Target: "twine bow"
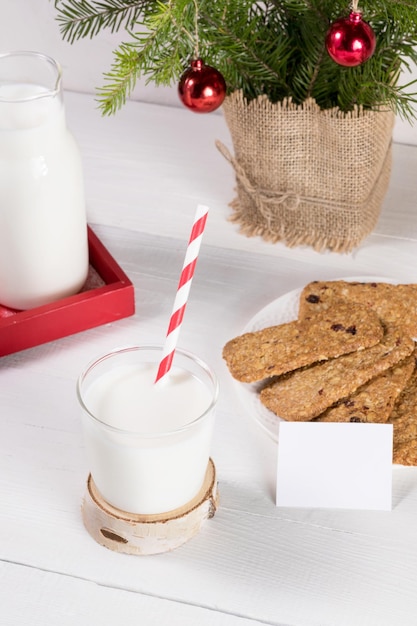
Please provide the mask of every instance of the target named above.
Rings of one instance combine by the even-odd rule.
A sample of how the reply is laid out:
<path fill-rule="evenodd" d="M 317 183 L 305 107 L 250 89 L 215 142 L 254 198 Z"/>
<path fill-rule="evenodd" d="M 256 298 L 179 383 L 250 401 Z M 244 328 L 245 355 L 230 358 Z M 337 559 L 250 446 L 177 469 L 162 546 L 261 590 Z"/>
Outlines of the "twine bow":
<path fill-rule="evenodd" d="M 293 191 L 265 190 L 260 188 L 254 187 L 243 168 L 231 154 L 225 145 L 217 139 L 216 146 L 219 151 L 233 167 L 237 179 L 244 189 L 250 196 L 254 202 L 257 209 L 266 220 L 269 226 L 274 216 L 274 211 L 272 207 L 285 204 L 285 208 L 291 211 L 297 210 L 301 201 L 308 199 Z"/>

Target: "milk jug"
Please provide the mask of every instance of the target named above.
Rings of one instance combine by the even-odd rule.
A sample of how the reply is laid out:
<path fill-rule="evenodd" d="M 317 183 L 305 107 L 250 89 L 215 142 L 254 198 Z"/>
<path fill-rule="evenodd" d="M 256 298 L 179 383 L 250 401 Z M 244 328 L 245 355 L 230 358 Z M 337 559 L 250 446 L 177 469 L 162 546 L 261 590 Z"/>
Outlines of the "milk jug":
<path fill-rule="evenodd" d="M 54 59 L 36 52 L 17 51 L 0 54 L 0 304 L 13 309 L 31 309 L 79 292 L 85 282 L 88 270 L 88 246 L 85 202 L 81 158 L 76 144 L 66 125 L 62 88 L 62 70 Z"/>

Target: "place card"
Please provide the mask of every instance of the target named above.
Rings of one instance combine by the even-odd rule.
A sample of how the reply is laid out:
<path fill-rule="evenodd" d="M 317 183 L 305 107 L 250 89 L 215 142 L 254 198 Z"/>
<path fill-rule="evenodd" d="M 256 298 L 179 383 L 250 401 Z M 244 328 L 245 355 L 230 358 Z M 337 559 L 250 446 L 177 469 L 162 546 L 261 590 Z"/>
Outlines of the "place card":
<path fill-rule="evenodd" d="M 335 508 L 377 510 L 390 510 L 392 506 L 392 450 L 393 430 L 391 424 L 343 423 L 280 422 L 279 428 L 276 497 L 276 505 L 284 507 Z"/>

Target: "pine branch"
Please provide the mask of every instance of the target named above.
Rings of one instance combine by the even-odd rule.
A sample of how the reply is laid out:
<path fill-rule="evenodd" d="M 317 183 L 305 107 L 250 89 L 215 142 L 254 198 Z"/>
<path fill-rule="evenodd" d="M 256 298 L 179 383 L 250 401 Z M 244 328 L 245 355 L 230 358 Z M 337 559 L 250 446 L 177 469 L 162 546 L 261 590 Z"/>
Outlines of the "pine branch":
<path fill-rule="evenodd" d="M 111 70 L 103 76 L 107 84 L 97 89 L 98 99 L 99 105 L 104 115 L 114 114 L 118 110 L 124 105 L 128 96 L 133 90 L 140 75 L 137 60 L 137 53 L 133 47 L 127 44 L 122 44 L 114 53 L 114 61 Z"/>
<path fill-rule="evenodd" d="M 371 24 L 377 39 L 376 53 L 365 64 L 354 68 L 342 67 L 333 62 L 325 50 L 324 43 L 328 27 L 334 20 L 349 13 L 349 3 L 344 0 L 71 0 L 55 0 L 62 36 L 72 43 L 77 39 L 96 36 L 102 29 L 125 30 L 127 40 L 116 50 L 111 70 L 105 74 L 105 86 L 98 90 L 100 106 L 105 114 L 113 113 L 120 108 L 131 94 L 140 76 L 158 85 L 170 85 L 178 81 L 190 59 L 198 54 L 209 64 L 214 66 L 224 75 L 229 93 L 240 88 L 249 100 L 265 93 L 273 102 L 288 97 L 299 103 L 312 96 L 322 108 L 338 107 L 347 112 L 357 105 L 373 109 L 388 106 L 407 119 L 417 119 L 417 96 L 414 83 L 398 85 L 401 72 L 408 71 L 417 60 L 417 2 L 413 0 L 361 0 L 360 5 L 364 19 Z"/>
<path fill-rule="evenodd" d="M 106 2 L 82 0 L 56 0 L 55 5 L 58 9 L 58 15 L 57 20 L 61 27 L 62 37 L 72 43 L 78 39 L 86 37 L 94 38 L 101 30 L 108 28 L 112 33 L 124 27 L 128 32 L 140 18 L 141 14 L 153 0 L 106 0 Z"/>

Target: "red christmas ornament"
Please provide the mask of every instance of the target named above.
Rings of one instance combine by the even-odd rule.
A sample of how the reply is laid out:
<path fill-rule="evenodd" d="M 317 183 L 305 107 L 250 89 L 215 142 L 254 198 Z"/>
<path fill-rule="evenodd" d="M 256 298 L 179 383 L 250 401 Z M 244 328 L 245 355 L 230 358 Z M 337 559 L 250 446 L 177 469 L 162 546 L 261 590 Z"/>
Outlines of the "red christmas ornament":
<path fill-rule="evenodd" d="M 205 65 L 201 59 L 191 60 L 191 66 L 182 74 L 178 87 L 178 91 L 179 97 L 183 104 L 192 111 L 198 113 L 208 113 L 213 111 L 220 107 L 226 95 L 226 83 L 221 73 L 217 70 L 209 65 Z"/>
<path fill-rule="evenodd" d="M 376 39 L 374 31 L 368 23 L 362 20 L 362 13 L 359 11 L 352 11 L 348 18 L 341 18 L 335 21 L 330 27 L 326 36 L 326 47 L 329 54 L 334 61 L 340 65 L 348 67 L 358 66 L 368 60 L 374 54 L 376 43 Z"/>

